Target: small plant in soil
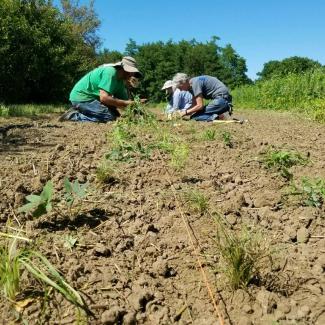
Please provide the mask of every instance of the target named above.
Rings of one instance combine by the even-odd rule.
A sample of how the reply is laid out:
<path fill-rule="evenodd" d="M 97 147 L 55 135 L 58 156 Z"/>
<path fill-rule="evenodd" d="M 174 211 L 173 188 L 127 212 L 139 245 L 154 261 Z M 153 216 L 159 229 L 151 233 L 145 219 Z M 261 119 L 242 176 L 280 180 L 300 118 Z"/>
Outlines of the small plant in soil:
<path fill-rule="evenodd" d="M 137 156 L 138 156 L 142 159 L 149 159 L 151 155 L 152 150 L 152 146 L 149 145 L 147 146 L 143 144 L 139 141 L 132 143 L 124 143 L 124 144 L 117 147 L 112 148 L 112 149 L 105 157 L 110 160 L 115 161 L 129 161 Z"/>
<path fill-rule="evenodd" d="M 171 154 L 171 159 L 170 163 L 173 168 L 178 171 L 182 170 L 185 166 L 187 162 L 189 155 L 189 148 L 187 144 L 183 143 L 178 143 L 180 144 L 175 144 L 174 148 Z"/>
<path fill-rule="evenodd" d="M 70 182 L 68 178 L 64 178 L 64 182 L 65 196 L 64 194 L 65 201 L 68 207 L 68 211 L 70 219 L 73 220 L 75 216 L 79 214 L 81 210 L 82 206 L 81 207 L 82 200 L 86 198 L 88 194 L 87 192 L 88 184 L 89 183 L 82 184 L 77 180 L 73 181 L 75 182 Z"/>
<path fill-rule="evenodd" d="M 224 143 L 226 147 L 233 148 L 233 139 L 231 133 L 227 131 L 223 131 L 221 135 Z"/>
<path fill-rule="evenodd" d="M 76 245 L 78 241 L 78 239 L 70 235 L 68 235 L 64 237 L 64 247 L 65 247 L 72 251 L 72 247 L 73 249 Z"/>
<path fill-rule="evenodd" d="M 155 147 L 159 150 L 163 152 L 169 153 L 173 152 L 174 148 L 175 148 L 175 144 L 177 141 L 174 136 L 169 133 L 165 132 L 160 135 L 155 144 Z"/>
<path fill-rule="evenodd" d="M 192 210 L 197 213 L 203 214 L 207 212 L 209 207 L 209 201 L 207 197 L 202 193 L 197 190 L 193 189 L 191 190 L 185 191 L 183 192 L 183 196 L 184 200 L 191 210 Z"/>
<path fill-rule="evenodd" d="M 60 215 L 62 215 L 61 209 L 58 209 L 60 203 L 63 201 L 68 208 L 70 218 L 79 213 L 81 208 L 81 203 L 84 198 L 88 195 L 87 188 L 89 183 L 82 184 L 77 180 L 70 182 L 68 178 L 65 178 L 64 183 L 64 192 L 57 193 L 57 197 L 54 199 L 53 198 L 54 189 L 52 181 L 48 181 L 44 187 L 40 195 L 31 194 L 25 198 L 30 202 L 18 209 L 18 212 L 32 213 L 32 217 L 38 218 L 54 210 Z"/>
<path fill-rule="evenodd" d="M 293 184 L 293 191 L 290 193 L 293 195 L 298 195 L 301 197 L 302 201 L 306 206 L 321 207 L 323 204 L 325 200 L 325 180 L 320 178 L 312 179 L 307 177 L 303 177 L 301 180 L 301 184 L 299 185 Z"/>
<path fill-rule="evenodd" d="M 96 177 L 99 183 L 104 184 L 109 184 L 117 182 L 118 178 L 115 165 L 111 165 L 114 163 L 109 164 L 108 162 L 103 162 L 97 167 L 96 172 Z"/>
<path fill-rule="evenodd" d="M 202 139 L 204 140 L 211 141 L 215 140 L 216 138 L 217 133 L 216 130 L 212 129 L 208 129 L 204 131 L 202 135 Z"/>
<path fill-rule="evenodd" d="M 153 123 L 157 120 L 156 119 L 153 113 L 149 112 L 146 108 L 141 102 L 140 97 L 136 95 L 133 100 L 134 100 L 134 103 L 128 106 L 125 112 L 124 118 L 126 123 L 129 124 L 149 123 Z"/>
<path fill-rule="evenodd" d="M 26 199 L 30 202 L 18 209 L 18 212 L 28 212 L 33 211 L 32 213 L 33 217 L 37 218 L 51 211 L 52 209 L 53 184 L 51 181 L 48 181 L 39 195 L 32 194 L 27 196 Z"/>
<path fill-rule="evenodd" d="M 308 161 L 308 159 L 303 157 L 299 152 L 295 151 L 269 150 L 266 154 L 264 158 L 264 162 L 267 168 L 276 170 L 280 172 L 281 176 L 288 180 L 292 179 L 293 177 L 292 173 L 289 170 L 290 167 L 297 165 L 305 165 Z"/>
<path fill-rule="evenodd" d="M 131 133 L 127 125 L 123 123 L 119 122 L 118 122 L 113 129 L 112 132 L 107 135 L 107 138 L 108 142 L 112 142 L 114 146 L 120 146 L 130 142 L 135 136 L 135 134 Z"/>
<path fill-rule="evenodd" d="M 230 287 L 234 290 L 247 287 L 253 280 L 259 278 L 259 267 L 261 260 L 267 256 L 268 254 L 262 244 L 261 238 L 251 231 L 244 229 L 240 233 L 236 233 L 232 230 L 228 229 L 221 221 L 219 217 L 216 220 L 217 225 L 216 246 L 220 256 L 220 262 L 222 266 L 221 270 L 228 280 Z"/>
<path fill-rule="evenodd" d="M 105 158 L 114 161 L 118 161 L 123 162 L 129 161 L 136 156 L 140 156 L 141 159 L 148 159 L 151 154 L 153 145 L 143 145 L 143 139 L 138 140 L 135 134 L 131 133 L 128 129 L 128 124 L 118 123 L 111 133 L 107 136 L 109 141 L 113 143 L 110 152 L 105 155 Z"/>

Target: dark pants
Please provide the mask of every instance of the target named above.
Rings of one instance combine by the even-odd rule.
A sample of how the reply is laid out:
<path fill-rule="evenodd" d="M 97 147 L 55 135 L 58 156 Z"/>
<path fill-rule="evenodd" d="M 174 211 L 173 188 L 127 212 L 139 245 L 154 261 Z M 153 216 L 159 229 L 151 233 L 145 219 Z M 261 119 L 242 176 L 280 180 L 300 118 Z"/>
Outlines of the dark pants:
<path fill-rule="evenodd" d="M 226 112 L 230 111 L 231 107 L 231 98 L 229 95 L 224 97 L 219 97 L 215 99 L 214 99 L 207 105 L 203 107 L 203 109 L 195 113 L 191 116 L 191 119 L 193 119 L 197 121 L 212 121 L 216 119 L 218 119 L 219 115 L 221 115 Z"/>
<path fill-rule="evenodd" d="M 110 106 L 108 107 L 102 104 L 97 100 L 82 102 L 72 102 L 73 108 L 78 111 L 70 116 L 69 120 L 73 121 L 92 122 L 107 122 L 116 120 L 120 115 L 120 114 L 116 108 Z"/>

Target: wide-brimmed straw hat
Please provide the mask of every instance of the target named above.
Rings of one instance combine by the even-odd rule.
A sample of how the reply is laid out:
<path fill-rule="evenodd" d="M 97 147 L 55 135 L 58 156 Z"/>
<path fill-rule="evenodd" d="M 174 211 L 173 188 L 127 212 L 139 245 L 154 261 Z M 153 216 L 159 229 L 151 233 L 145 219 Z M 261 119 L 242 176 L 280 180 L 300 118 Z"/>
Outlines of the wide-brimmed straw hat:
<path fill-rule="evenodd" d="M 170 88 L 174 86 L 174 84 L 172 80 L 167 80 L 164 84 L 162 88 L 160 89 L 163 90 Z"/>
<path fill-rule="evenodd" d="M 140 71 L 138 70 L 136 61 L 133 57 L 127 56 L 125 57 L 123 57 L 121 61 L 117 62 L 112 64 L 112 66 L 120 66 L 127 72 L 134 73 L 136 77 L 141 77 L 142 75 Z"/>

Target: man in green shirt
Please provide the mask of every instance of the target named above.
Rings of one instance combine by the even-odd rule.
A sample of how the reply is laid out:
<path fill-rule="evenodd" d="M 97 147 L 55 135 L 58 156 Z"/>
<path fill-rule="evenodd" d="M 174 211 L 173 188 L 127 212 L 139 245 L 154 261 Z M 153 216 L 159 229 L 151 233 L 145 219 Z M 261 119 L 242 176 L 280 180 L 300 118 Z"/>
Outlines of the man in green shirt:
<path fill-rule="evenodd" d="M 73 107 L 62 115 L 59 120 L 62 121 L 66 120 L 75 121 L 106 122 L 116 120 L 120 115 L 118 108 L 124 108 L 133 103 L 129 98 L 126 86 L 132 78 L 142 76 L 137 67 L 135 59 L 131 57 L 123 57 L 122 61 L 111 64 L 105 64 L 91 71 L 79 80 L 73 88 L 70 94 L 70 100 Z"/>

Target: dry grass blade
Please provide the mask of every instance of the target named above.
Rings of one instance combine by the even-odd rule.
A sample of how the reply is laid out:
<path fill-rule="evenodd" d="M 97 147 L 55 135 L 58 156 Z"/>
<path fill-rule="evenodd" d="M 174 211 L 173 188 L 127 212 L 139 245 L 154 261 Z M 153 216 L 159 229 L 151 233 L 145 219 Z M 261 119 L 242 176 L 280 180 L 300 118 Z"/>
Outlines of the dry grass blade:
<path fill-rule="evenodd" d="M 214 295 L 210 284 L 207 276 L 203 268 L 203 265 L 201 261 L 199 251 L 193 240 L 190 230 L 189 222 L 183 211 L 181 207 L 181 203 L 177 195 L 176 189 L 175 188 L 172 184 L 168 170 L 166 170 L 166 171 L 169 176 L 169 180 L 168 180 L 179 211 L 181 215 L 186 231 L 194 253 L 200 270 L 206 287 L 210 298 L 215 310 L 219 320 L 220 325 L 224 325 L 224 319 L 222 314 L 219 309 L 218 305 L 218 301 Z"/>
<path fill-rule="evenodd" d="M 31 242 L 31 240 L 25 237 L 20 236 L 13 234 L 9 234 L 1 232 L 0 231 L 0 236 L 6 237 L 9 238 L 17 239 L 26 241 L 27 242 Z"/>
<path fill-rule="evenodd" d="M 84 310 L 89 314 L 89 309 L 78 292 L 70 286 L 54 267 L 44 256 L 39 253 L 34 251 L 30 251 L 28 256 L 22 257 L 21 262 L 28 271 L 37 279 L 44 283 L 48 284 L 59 292 L 70 302 L 76 306 Z"/>
<path fill-rule="evenodd" d="M 19 252 L 17 249 L 17 238 L 14 238 L 12 241 L 7 243 L 7 246 L 0 247 L 0 286 L 2 289 L 4 296 L 11 301 L 14 301 L 16 296 L 19 291 L 20 285 L 20 273 Z"/>

